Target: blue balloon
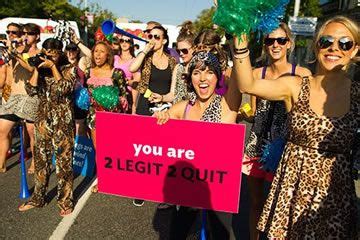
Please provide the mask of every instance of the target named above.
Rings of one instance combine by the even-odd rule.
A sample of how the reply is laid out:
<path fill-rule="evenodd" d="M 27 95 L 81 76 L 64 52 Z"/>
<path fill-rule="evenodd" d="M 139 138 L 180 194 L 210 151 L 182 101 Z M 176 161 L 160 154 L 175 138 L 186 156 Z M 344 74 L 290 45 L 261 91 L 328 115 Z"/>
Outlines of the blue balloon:
<path fill-rule="evenodd" d="M 87 89 L 83 87 L 78 87 L 80 88 L 75 89 L 75 102 L 76 106 L 83 110 L 88 110 L 90 106 L 90 97 Z"/>

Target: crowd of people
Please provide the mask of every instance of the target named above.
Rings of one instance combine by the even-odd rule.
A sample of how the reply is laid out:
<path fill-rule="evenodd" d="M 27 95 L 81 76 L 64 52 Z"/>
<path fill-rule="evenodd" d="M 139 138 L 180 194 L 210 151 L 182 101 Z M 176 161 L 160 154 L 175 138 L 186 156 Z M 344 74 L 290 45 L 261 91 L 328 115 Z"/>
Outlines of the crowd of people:
<path fill-rule="evenodd" d="M 357 54 L 360 42 L 359 25 L 347 17 L 338 16 L 327 21 L 319 29 L 314 38 L 314 49 L 317 67 L 314 73 L 305 68 L 289 62 L 288 57 L 294 46 L 294 39 L 287 25 L 283 23 L 263 39 L 263 67 L 253 68 L 250 61 L 247 35 L 242 35 L 229 41 L 230 53 L 222 46 L 221 37 L 213 30 L 206 30 L 196 33 L 191 22 L 187 21 L 182 24 L 177 40 L 176 51 L 169 48 L 169 37 L 166 29 L 159 22 L 149 21 L 143 35 L 149 42 L 135 55 L 134 39 L 115 33 L 110 42 L 100 34 L 91 50 L 72 32 L 70 43 L 64 46 L 63 42 L 55 38 L 45 39 L 40 50 L 36 47 L 40 39 L 40 27 L 31 23 L 23 25 L 12 23 L 7 26 L 8 39 L 6 43 L 9 60 L 0 66 L 0 87 L 2 91 L 2 103 L 0 107 L 0 173 L 6 173 L 6 157 L 11 144 L 11 130 L 20 120 L 26 127 L 33 159 L 27 173 L 34 174 L 35 188 L 30 199 L 19 207 L 19 212 L 45 206 L 45 196 L 51 170 L 52 155 L 56 155 L 57 199 L 61 217 L 70 214 L 74 210 L 72 161 L 75 135 L 90 136 L 96 149 L 95 111 L 102 111 L 152 116 L 156 117 L 159 124 L 165 124 L 170 118 L 222 123 L 237 123 L 243 93 L 251 94 L 252 117 L 247 120 L 253 123 L 246 144 L 242 170 L 247 177 L 250 200 L 249 229 L 250 239 L 259 239 L 260 232 L 266 232 L 270 239 L 357 239 L 356 220 L 355 190 L 352 174 L 351 148 L 356 132 L 360 127 L 360 96 L 359 81 L 349 78 L 346 72 L 351 63 L 358 61 Z M 231 214 L 221 212 L 207 211 L 209 222 L 209 239 L 234 239 Z M 278 167 L 271 172 L 264 167 L 264 147 L 277 139 L 281 139 L 285 144 L 278 161 Z M 86 88 L 90 101 L 88 110 L 76 104 L 75 91 Z M 264 181 L 272 182 L 270 193 L 267 197 L 264 190 Z M 164 210 L 175 206 L 164 203 L 157 207 Z M 194 212 L 194 209 L 180 207 L 179 212 Z M 145 201 L 135 198 L 134 205 L 141 206 Z M 100 93 L 105 91 L 110 92 L 105 102 Z M 177 239 L 185 239 L 184 233 L 176 232 Z M 95 185 L 91 192 L 99 191 Z"/>

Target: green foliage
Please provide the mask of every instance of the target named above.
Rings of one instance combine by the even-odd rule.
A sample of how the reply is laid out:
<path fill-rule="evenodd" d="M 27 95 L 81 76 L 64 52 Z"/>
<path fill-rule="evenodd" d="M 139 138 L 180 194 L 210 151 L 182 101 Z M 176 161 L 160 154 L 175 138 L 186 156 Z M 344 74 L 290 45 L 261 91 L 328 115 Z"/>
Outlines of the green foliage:
<path fill-rule="evenodd" d="M 205 29 L 214 29 L 214 25 L 212 19 L 214 14 L 216 10 L 215 7 L 211 7 L 210 9 L 206 9 L 202 10 L 200 14 L 197 17 L 197 18 L 194 23 L 194 27 L 196 32 L 199 32 Z M 216 26 L 215 25 L 215 30 L 219 35 L 223 36 L 225 33 L 223 29 Z"/>
<path fill-rule="evenodd" d="M 322 16 L 322 12 L 321 8 L 319 4 L 319 0 L 301 0 L 299 12 L 299 16 L 304 17 L 318 17 Z M 293 16 L 294 10 L 294 6 L 295 0 L 291 0 L 287 7 L 286 12 L 285 18 L 285 22 L 287 22 L 289 16 Z"/>

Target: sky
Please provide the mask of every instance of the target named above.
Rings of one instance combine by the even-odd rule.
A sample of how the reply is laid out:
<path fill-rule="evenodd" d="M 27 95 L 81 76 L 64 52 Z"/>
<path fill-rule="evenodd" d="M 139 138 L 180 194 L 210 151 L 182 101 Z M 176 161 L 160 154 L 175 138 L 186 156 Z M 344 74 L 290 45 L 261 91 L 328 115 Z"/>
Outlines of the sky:
<path fill-rule="evenodd" d="M 99 3 L 102 8 L 110 10 L 118 17 L 126 17 L 131 20 L 138 20 L 145 22 L 152 20 L 160 22 L 162 24 L 166 24 L 179 25 L 186 20 L 195 20 L 202 10 L 210 8 L 213 4 L 213 0 L 88 0 L 88 4 L 93 3 Z M 73 0 L 70 2 L 76 6 L 79 1 L 77 0 Z"/>

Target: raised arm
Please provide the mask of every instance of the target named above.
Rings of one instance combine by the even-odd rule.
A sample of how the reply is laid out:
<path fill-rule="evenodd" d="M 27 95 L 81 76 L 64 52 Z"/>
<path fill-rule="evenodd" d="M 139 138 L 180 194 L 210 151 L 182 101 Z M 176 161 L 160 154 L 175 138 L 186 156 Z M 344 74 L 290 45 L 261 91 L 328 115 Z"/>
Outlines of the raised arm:
<path fill-rule="evenodd" d="M 233 76 L 236 80 L 238 84 L 240 91 L 246 93 L 258 96 L 259 97 L 270 100 L 284 100 L 288 102 L 295 96 L 297 97 L 296 92 L 298 92 L 301 81 L 301 77 L 287 76 L 281 77 L 275 80 L 259 79 L 254 79 L 253 73 L 250 60 L 248 47 L 248 43 L 245 35 L 244 34 L 241 41 L 236 37 L 234 37 L 234 53 L 233 60 L 234 64 L 233 71 Z"/>
<path fill-rule="evenodd" d="M 143 51 L 139 52 L 135 59 L 129 67 L 129 71 L 133 73 L 134 73 L 139 70 L 147 54 L 153 49 L 153 48 L 155 44 L 153 39 L 152 41 L 148 42 L 145 47 Z"/>

